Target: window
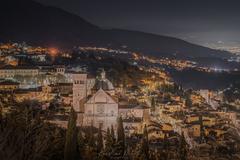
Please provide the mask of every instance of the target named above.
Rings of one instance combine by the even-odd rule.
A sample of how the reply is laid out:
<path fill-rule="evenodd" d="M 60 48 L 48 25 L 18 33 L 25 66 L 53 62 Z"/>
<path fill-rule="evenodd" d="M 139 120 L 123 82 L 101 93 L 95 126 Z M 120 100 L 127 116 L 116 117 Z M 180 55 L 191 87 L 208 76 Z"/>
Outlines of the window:
<path fill-rule="evenodd" d="M 80 84 L 84 84 L 84 81 L 82 80 L 81 79 Z"/>
<path fill-rule="evenodd" d="M 97 107 L 97 113 L 99 114 L 103 114 L 104 112 L 104 105 L 102 104 L 98 104 Z"/>
<path fill-rule="evenodd" d="M 114 116 L 114 111 L 112 109 L 111 114 L 111 116 Z"/>

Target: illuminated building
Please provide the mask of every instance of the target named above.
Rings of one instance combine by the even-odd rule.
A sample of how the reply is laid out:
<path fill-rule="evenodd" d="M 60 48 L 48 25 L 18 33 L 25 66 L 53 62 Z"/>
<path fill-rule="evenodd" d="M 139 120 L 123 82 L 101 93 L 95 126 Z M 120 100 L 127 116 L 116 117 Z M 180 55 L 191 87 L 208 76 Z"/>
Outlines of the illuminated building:
<path fill-rule="evenodd" d="M 83 124 L 84 126 L 88 126 L 93 125 L 93 126 L 98 128 L 100 124 L 102 127 L 102 129 L 106 130 L 106 129 L 111 127 L 112 125 L 115 129 L 117 127 L 118 109 L 118 104 L 117 100 L 102 89 L 100 89 L 91 97 L 90 97 L 84 105 L 84 119 Z"/>
<path fill-rule="evenodd" d="M 73 107 L 76 112 L 84 112 L 83 104 L 84 100 L 87 96 L 87 74 L 85 73 L 74 73 L 72 74 L 73 82 Z"/>
<path fill-rule="evenodd" d="M 1 68 L 0 69 L 0 78 L 12 78 L 17 75 L 24 76 L 37 76 L 39 73 L 39 69 L 38 67 L 30 66 L 5 66 Z"/>
<path fill-rule="evenodd" d="M 4 80 L 6 81 L 1 81 L 0 84 L 0 91 L 12 91 L 18 89 L 20 84 L 17 82 L 12 81 L 8 80 Z"/>
<path fill-rule="evenodd" d="M 138 104 L 132 105 L 127 103 L 123 105 L 121 101 L 119 108 L 119 114 L 122 117 L 125 131 L 128 135 L 131 135 L 133 133 L 142 133 L 142 132 L 144 125 L 148 123 L 150 119 L 150 109 L 147 105 L 143 104 Z"/>

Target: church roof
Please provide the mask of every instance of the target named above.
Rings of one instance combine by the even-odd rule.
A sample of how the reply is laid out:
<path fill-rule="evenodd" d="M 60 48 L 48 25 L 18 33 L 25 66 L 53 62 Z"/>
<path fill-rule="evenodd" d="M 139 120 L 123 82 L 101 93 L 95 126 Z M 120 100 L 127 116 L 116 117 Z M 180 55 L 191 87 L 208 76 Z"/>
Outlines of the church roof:
<path fill-rule="evenodd" d="M 113 103 L 117 103 L 117 101 L 110 95 L 101 88 L 95 93 L 95 94 L 88 99 L 86 103 L 110 103 L 108 102 Z M 105 101 L 106 99 L 104 98 L 104 102 L 103 100 L 102 102 L 103 98 L 102 100 L 103 97 L 108 97 L 106 98 L 109 100 Z M 99 102 L 98 99 L 99 98 L 101 99 Z"/>

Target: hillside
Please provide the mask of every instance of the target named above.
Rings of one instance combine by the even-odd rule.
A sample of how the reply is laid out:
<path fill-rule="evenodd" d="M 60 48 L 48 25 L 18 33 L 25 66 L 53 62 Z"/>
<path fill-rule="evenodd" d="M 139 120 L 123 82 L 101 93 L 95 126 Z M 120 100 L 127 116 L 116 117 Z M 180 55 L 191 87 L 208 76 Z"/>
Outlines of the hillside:
<path fill-rule="evenodd" d="M 114 29 L 106 30 L 92 24 L 78 16 L 54 7 L 49 7 L 30 0 L 4 0 L 0 7 L 1 12 L 0 16 L 1 20 L 0 31 L 0 41 L 24 41 L 30 44 L 46 46 L 54 46 L 64 48 L 71 48 L 76 45 L 110 47 L 118 48 L 124 45 L 128 47 L 129 50 L 132 50 L 155 56 L 167 56 L 188 57 L 225 57 L 230 56 L 228 52 L 214 50 L 204 47 L 189 43 L 185 41 L 175 38 L 134 31 L 130 31 L 118 29 Z"/>

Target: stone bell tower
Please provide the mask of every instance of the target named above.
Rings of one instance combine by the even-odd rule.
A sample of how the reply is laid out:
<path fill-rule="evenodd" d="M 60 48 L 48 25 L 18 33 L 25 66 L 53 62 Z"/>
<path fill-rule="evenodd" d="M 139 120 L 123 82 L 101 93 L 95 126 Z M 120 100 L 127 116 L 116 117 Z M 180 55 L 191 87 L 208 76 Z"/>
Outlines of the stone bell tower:
<path fill-rule="evenodd" d="M 73 75 L 72 73 L 73 85 L 73 108 L 75 111 L 76 112 L 81 113 L 79 112 L 84 112 L 83 102 L 84 100 L 87 96 L 87 74 L 85 73 L 74 73 Z"/>

